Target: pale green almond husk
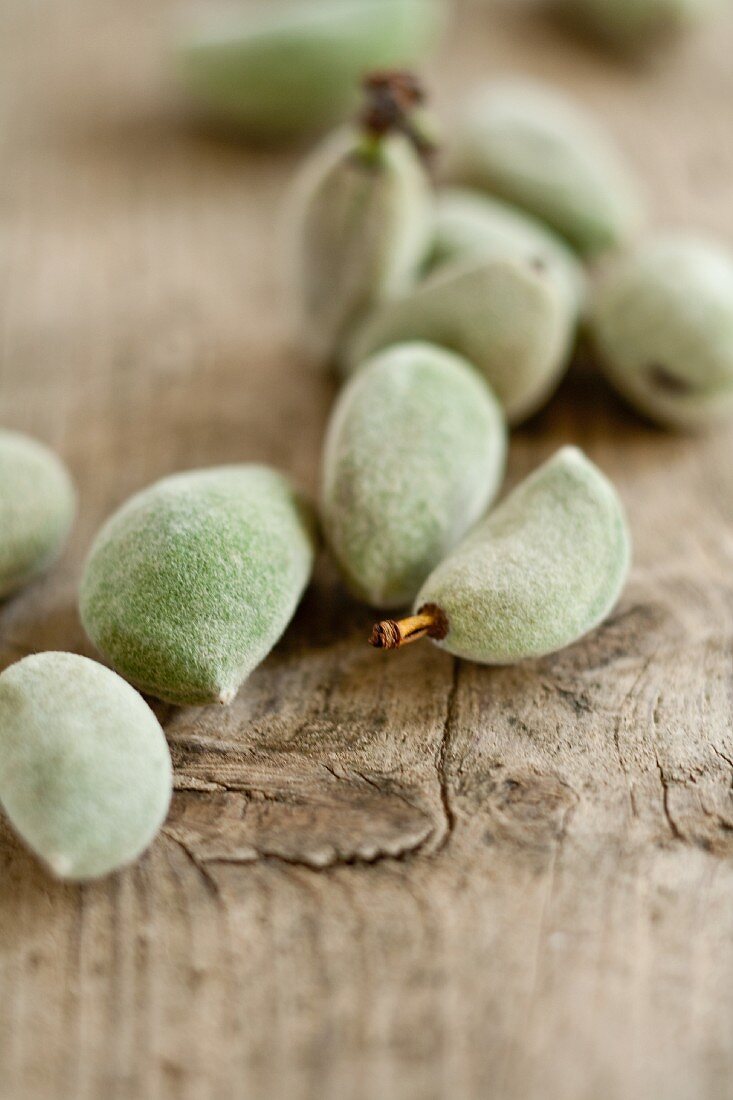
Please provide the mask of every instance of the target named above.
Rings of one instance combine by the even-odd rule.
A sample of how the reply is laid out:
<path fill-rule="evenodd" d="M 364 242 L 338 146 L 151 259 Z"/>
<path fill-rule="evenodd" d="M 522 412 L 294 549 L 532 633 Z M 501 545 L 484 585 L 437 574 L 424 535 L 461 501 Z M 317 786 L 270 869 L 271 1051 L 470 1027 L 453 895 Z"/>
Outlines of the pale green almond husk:
<path fill-rule="evenodd" d="M 614 145 L 583 110 L 551 87 L 529 83 L 509 82 L 486 86 L 472 97 L 458 122 L 452 158 L 452 175 L 457 181 L 483 189 L 523 209 L 547 223 L 583 254 L 591 257 L 625 242 L 640 228 L 642 206 L 637 188 Z"/>
<path fill-rule="evenodd" d="M 82 880 L 103 876 L 133 861 L 148 847 L 165 819 L 172 792 L 172 767 L 164 734 L 152 711 L 134 689 L 112 671 L 84 657 L 69 653 L 47 652 L 26 657 L 0 674 L 0 803 L 19 836 L 58 878 Z"/>
<path fill-rule="evenodd" d="M 238 126 L 246 135 L 263 142 L 286 140 L 345 119 L 357 107 L 359 81 L 373 69 L 419 66 L 438 44 L 447 19 L 448 7 L 444 0 L 328 0 L 277 2 L 271 0 L 247 16 L 193 28 L 179 42 L 176 61 L 180 77 L 190 92 L 208 112 Z"/>
<path fill-rule="evenodd" d="M 80 607 L 83 623 L 92 641 L 117 671 L 145 692 L 178 704 L 230 703 L 240 685 L 281 637 L 293 614 L 311 574 L 314 551 L 312 517 L 284 477 L 268 467 L 245 465 L 200 470 L 168 477 L 133 497 L 105 524 L 93 545 L 82 578 Z"/>
<path fill-rule="evenodd" d="M 487 385 L 471 366 L 453 354 L 425 343 L 397 345 L 372 358 L 344 388 L 333 411 L 326 438 L 323 461 L 321 513 L 326 540 L 348 584 L 357 596 L 379 609 L 409 604 L 432 569 L 483 514 L 500 488 L 505 466 L 507 440 L 503 411 Z"/>
<path fill-rule="evenodd" d="M 510 494 L 429 577 L 415 601 L 416 610 L 426 604 L 436 604 L 448 618 L 448 635 L 437 644 L 456 656 L 487 664 L 507 664 L 548 654 L 570 645 L 594 628 L 609 614 L 620 594 L 629 568 L 630 542 L 622 506 L 612 485 L 593 463 L 574 447 L 564 447 Z"/>
<path fill-rule="evenodd" d="M 465 188 L 444 188 L 435 199 L 431 250 L 426 266 L 429 272 L 447 263 L 467 258 L 499 258 L 514 259 L 545 268 L 549 275 L 560 282 L 577 313 L 582 311 L 586 298 L 586 275 L 577 257 L 566 243 L 543 223 L 523 211 L 487 194 Z"/>
<path fill-rule="evenodd" d="M 723 10 L 724 4 L 719 0 L 556 0 L 550 5 L 582 28 L 589 30 L 610 44 L 632 53 L 640 52 L 658 41 L 682 32 Z"/>
<path fill-rule="evenodd" d="M 331 360 L 339 343 L 362 315 L 382 299 L 403 291 L 413 283 L 429 247 L 433 209 L 432 188 L 419 157 L 410 142 L 402 134 L 389 134 L 372 142 L 367 150 L 364 136 L 353 128 L 336 131 L 309 157 L 294 184 L 285 220 L 286 272 L 303 342 L 309 355 L 322 360 Z"/>
<path fill-rule="evenodd" d="M 69 473 L 56 455 L 43 445 L 22 433 L 0 430 L 0 599 L 12 593 L 41 573 L 58 557 L 69 533 L 76 507 L 76 495 Z"/>
<path fill-rule="evenodd" d="M 345 350 L 344 366 L 347 371 L 356 370 L 369 355 L 392 344 L 412 340 L 427 341 L 456 352 L 476 367 L 484 376 L 501 403 L 510 424 L 518 424 L 540 408 L 555 389 L 568 364 L 574 343 L 576 312 L 567 295 L 545 270 L 536 270 L 530 262 L 499 259 L 461 260 L 439 269 L 411 291 L 381 305 L 357 331 Z"/>
<path fill-rule="evenodd" d="M 652 240 L 611 266 L 599 282 L 591 307 L 590 332 L 599 363 L 611 382 L 638 410 L 663 425 L 690 430 L 699 429 L 733 414 L 733 256 L 720 246 L 690 237 L 670 236 Z"/>

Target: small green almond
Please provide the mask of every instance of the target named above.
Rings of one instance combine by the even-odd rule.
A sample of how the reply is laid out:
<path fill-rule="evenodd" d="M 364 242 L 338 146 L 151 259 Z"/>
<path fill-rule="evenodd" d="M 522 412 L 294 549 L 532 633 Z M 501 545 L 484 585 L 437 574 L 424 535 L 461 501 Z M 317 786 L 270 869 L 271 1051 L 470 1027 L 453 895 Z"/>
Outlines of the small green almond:
<path fill-rule="evenodd" d="M 130 499 L 103 527 L 90 550 L 81 585 L 80 608 L 84 626 L 96 647 L 120 674 L 148 694 L 179 704 L 229 703 L 248 674 L 263 660 L 287 627 L 310 576 L 314 553 L 312 518 L 284 476 L 264 466 L 244 465 L 207 469 L 167 477 Z"/>
<path fill-rule="evenodd" d="M 464 188 L 447 188 L 439 192 L 435 200 L 431 251 L 426 266 L 426 271 L 432 271 L 445 264 L 468 258 L 500 258 L 520 260 L 546 271 L 563 285 L 578 314 L 584 306 L 586 295 L 586 277 L 582 265 L 567 244 L 540 221 L 511 205 L 484 193 Z"/>
<path fill-rule="evenodd" d="M 0 802 L 16 832 L 57 878 L 85 881 L 108 874 L 132 862 L 149 846 L 166 817 L 172 791 L 172 767 L 166 740 L 157 719 L 140 695 L 114 672 L 93 661 L 71 653 L 47 652 L 28 656 L 0 674 Z"/>
<path fill-rule="evenodd" d="M 345 352 L 344 369 L 354 371 L 373 353 L 398 342 L 427 341 L 459 354 L 481 372 L 502 405 L 509 422 L 516 425 L 540 408 L 553 392 L 568 365 L 574 342 L 577 312 L 564 287 L 545 270 L 528 260 L 493 258 L 461 260 L 441 267 L 408 293 L 381 304 L 356 331 Z"/>
<path fill-rule="evenodd" d="M 305 162 L 293 186 L 286 225 L 287 275 L 303 344 L 310 355 L 325 362 L 331 359 L 349 331 L 375 304 L 411 286 L 428 249 L 432 225 L 432 189 L 421 160 L 410 141 L 402 133 L 388 134 L 367 143 L 364 135 L 355 128 L 345 128 L 330 136 Z"/>
<path fill-rule="evenodd" d="M 501 407 L 479 374 L 458 356 L 429 344 L 407 343 L 390 348 L 369 360 L 341 391 L 329 423 L 323 457 L 321 512 L 325 538 L 347 582 L 358 597 L 378 608 L 410 604 L 428 574 L 487 509 L 500 487 L 504 471 L 507 445 L 505 421 Z"/>
<path fill-rule="evenodd" d="M 600 366 L 612 383 L 635 408 L 660 424 L 681 429 L 698 429 L 733 415 L 733 255 L 716 244 L 683 235 L 655 238 L 612 264 L 600 279 L 591 306 L 589 328 Z"/>
<path fill-rule="evenodd" d="M 435 643 L 453 655 L 483 664 L 508 664 L 549 654 L 572 644 L 597 626 L 611 611 L 619 597 L 629 569 L 630 541 L 623 508 L 613 486 L 595 465 L 574 447 L 565 447 L 523 482 L 481 522 L 427 579 L 415 601 L 416 611 L 426 610 L 438 628 Z"/>
<path fill-rule="evenodd" d="M 260 142 L 283 141 L 342 121 L 357 107 L 359 82 L 369 70 L 420 65 L 434 49 L 442 34 L 449 9 L 443 0 L 270 0 L 256 13 L 191 29 L 182 39 L 177 50 L 177 66 L 183 84 L 207 112 L 239 127 L 243 133 Z"/>
<path fill-rule="evenodd" d="M 37 441 L 21 433 L 0 430 L 0 599 L 14 592 L 44 571 L 59 555 L 67 538 L 76 509 L 76 495 L 69 473 L 54 453 Z"/>
<path fill-rule="evenodd" d="M 623 243 L 635 234 L 641 222 L 641 203 L 637 188 L 613 143 L 580 107 L 550 87 L 529 83 L 510 82 L 485 86 L 470 99 L 458 123 L 452 156 L 452 174 L 457 181 L 482 189 L 521 208 L 548 224 L 582 254 L 591 257 Z"/>

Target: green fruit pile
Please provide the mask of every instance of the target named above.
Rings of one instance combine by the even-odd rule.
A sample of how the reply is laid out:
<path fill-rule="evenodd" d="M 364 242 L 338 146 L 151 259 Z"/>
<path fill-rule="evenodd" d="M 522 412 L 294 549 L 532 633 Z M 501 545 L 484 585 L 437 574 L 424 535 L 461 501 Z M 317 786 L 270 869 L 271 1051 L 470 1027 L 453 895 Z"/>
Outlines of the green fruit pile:
<path fill-rule="evenodd" d="M 44 653 L 26 657 L 0 674 L 0 802 L 19 835 L 57 877 L 82 881 L 126 866 L 148 846 L 165 818 L 172 792 L 172 764 L 162 729 L 137 689 L 177 705 L 228 704 L 284 633 L 310 580 L 320 532 L 350 591 L 376 609 L 411 608 L 409 616 L 376 624 L 371 644 L 389 650 L 426 636 L 453 656 L 484 664 L 504 664 L 543 657 L 576 642 L 604 620 L 622 592 L 632 553 L 623 504 L 604 474 L 575 447 L 564 447 L 495 506 L 505 473 L 509 426 L 524 422 L 551 398 L 571 360 L 580 327 L 585 327 L 604 374 L 636 408 L 664 425 L 696 429 L 733 412 L 733 260 L 719 247 L 682 235 L 637 241 L 644 210 L 638 189 L 614 146 L 584 111 L 553 90 L 516 82 L 485 87 L 466 104 L 446 150 L 451 186 L 436 188 L 432 171 L 433 131 L 419 84 L 408 72 L 379 70 L 363 82 L 368 100 L 356 124 L 340 127 L 316 148 L 294 180 L 286 214 L 287 274 L 300 349 L 347 375 L 325 435 L 319 508 L 312 508 L 280 472 L 255 464 L 182 472 L 140 491 L 107 520 L 89 550 L 80 585 L 80 615 L 90 639 L 114 671 L 73 653 Z M 179 68 L 202 103 L 257 138 L 279 139 L 336 121 L 351 107 L 363 69 L 422 60 L 439 35 L 448 7 L 442 0 L 292 0 L 247 26 L 197 33 L 180 45 Z M 48 568 L 62 551 L 75 511 L 74 484 L 59 460 L 42 445 L 18 433 L 0 430 L 0 598 L 8 598 Z M 613 29 L 622 5 L 564 0 L 577 13 Z M 642 27 L 644 10 L 677 16 L 691 0 L 625 6 Z"/>

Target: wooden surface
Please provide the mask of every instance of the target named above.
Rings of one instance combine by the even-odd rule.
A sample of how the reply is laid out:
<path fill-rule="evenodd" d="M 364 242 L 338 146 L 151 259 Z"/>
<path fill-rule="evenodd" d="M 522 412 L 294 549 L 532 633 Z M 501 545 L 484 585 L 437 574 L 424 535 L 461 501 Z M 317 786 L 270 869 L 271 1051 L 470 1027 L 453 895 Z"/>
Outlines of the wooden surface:
<path fill-rule="evenodd" d="M 365 646 L 371 613 L 346 599 L 325 561 L 291 631 L 228 710 L 159 708 L 175 759 L 177 792 L 165 834 L 135 869 L 85 888 L 54 884 L 0 826 L 0 1096 L 5 1100 L 260 1100 L 715 1100 L 733 1095 L 733 678 L 733 453 L 730 430 L 698 441 L 662 434 L 634 419 L 592 376 L 569 378 L 551 407 L 512 439 L 510 481 L 524 475 L 563 441 L 579 442 L 616 481 L 629 510 L 637 550 L 632 580 L 613 618 L 582 645 L 524 668 L 491 670 L 455 662 L 426 644 L 391 656 Z M 332 388 L 290 347 L 271 231 L 295 153 L 259 154 L 190 128 L 166 79 L 162 50 L 174 5 L 143 0 L 4 0 L 0 14 L 0 421 L 49 441 L 69 460 L 81 489 L 81 510 L 70 549 L 53 574 L 0 608 L 0 665 L 43 647 L 91 652 L 74 610 L 81 558 L 102 518 L 132 491 L 178 468 L 252 459 L 274 462 L 312 489 Z M 559 81 L 602 114 L 648 182 L 655 223 L 699 226 L 733 243 L 733 23 L 718 25 L 658 60 L 651 71 L 634 72 L 563 37 L 518 5 L 465 11 L 434 76 L 441 109 L 481 76 L 516 68 Z"/>

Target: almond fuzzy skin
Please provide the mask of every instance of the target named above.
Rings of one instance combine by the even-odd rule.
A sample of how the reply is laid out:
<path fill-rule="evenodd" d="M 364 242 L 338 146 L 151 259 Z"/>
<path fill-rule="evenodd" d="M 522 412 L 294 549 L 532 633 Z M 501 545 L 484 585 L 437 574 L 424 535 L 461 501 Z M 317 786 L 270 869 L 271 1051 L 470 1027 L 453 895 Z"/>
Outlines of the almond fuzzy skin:
<path fill-rule="evenodd" d="M 368 361 L 342 391 L 330 420 L 324 449 L 321 512 L 326 540 L 348 583 L 357 596 L 377 608 L 401 607 L 411 602 L 427 575 L 485 511 L 499 489 L 504 473 L 507 445 L 505 420 L 500 406 L 480 376 L 459 357 L 431 345 L 414 343 L 394 346 Z"/>
<path fill-rule="evenodd" d="M 457 181 L 486 190 L 543 220 L 585 256 L 595 256 L 628 240 L 636 233 L 641 221 L 641 203 L 636 187 L 614 146 L 594 122 L 580 107 L 550 87 L 529 83 L 510 82 L 489 85 L 479 91 L 469 102 L 458 124 L 452 159 L 452 174 Z"/>
<path fill-rule="evenodd" d="M 689 237 L 670 236 L 654 239 L 614 263 L 600 280 L 590 310 L 590 333 L 601 368 L 618 391 L 640 412 L 664 426 L 685 430 L 698 430 L 733 415 L 733 256 L 718 245 Z"/>
<path fill-rule="evenodd" d="M 430 271 L 451 262 L 468 258 L 502 258 L 523 261 L 548 272 L 549 277 L 556 279 L 565 291 L 574 310 L 579 315 L 586 301 L 586 277 L 582 265 L 566 243 L 541 222 L 517 208 L 486 194 L 466 188 L 446 188 L 436 196 L 433 224 L 433 243 L 426 267 Z"/>
<path fill-rule="evenodd" d="M 55 454 L 35 440 L 21 433 L 0 430 L 0 600 L 17 590 L 45 570 L 59 555 L 68 535 L 76 509 L 76 494 L 69 473 Z"/>
<path fill-rule="evenodd" d="M 80 598 L 81 617 L 90 638 L 115 669 L 143 691 L 177 704 L 229 703 L 244 680 L 278 641 L 293 615 L 311 573 L 314 553 L 312 518 L 283 475 L 264 466 L 243 465 L 200 470 L 168 477 L 131 498 L 103 527 L 92 546 L 83 575 Z"/>
<path fill-rule="evenodd" d="M 416 610 L 427 604 L 436 605 L 447 618 L 448 634 L 436 644 L 456 656 L 484 664 L 508 664 L 545 655 L 572 644 L 599 624 L 616 604 L 627 575 L 630 559 L 630 541 L 622 505 L 612 485 L 594 464 L 575 447 L 565 447 L 514 490 L 430 575 L 414 602 Z"/>
<path fill-rule="evenodd" d="M 359 82 L 368 71 L 386 68 L 419 66 L 438 44 L 447 19 L 448 7 L 445 0 L 278 0 L 266 0 L 258 13 L 227 22 L 194 28 L 182 36 L 175 57 L 180 78 L 192 96 L 209 114 L 231 123 L 252 139 L 267 143 L 287 140 L 342 121 L 357 107 Z"/>
<path fill-rule="evenodd" d="M 357 331 L 347 348 L 344 366 L 348 372 L 357 369 L 368 356 L 392 344 L 410 340 L 431 342 L 461 355 L 483 375 L 501 403 L 510 424 L 517 425 L 541 407 L 555 389 L 568 364 L 574 343 L 577 313 L 565 290 L 543 270 L 538 270 L 527 260 L 496 257 L 462 260 L 442 266 L 410 292 L 381 305 Z"/>
<path fill-rule="evenodd" d="M 306 161 L 292 188 L 285 224 L 286 274 L 299 324 L 299 335 L 312 358 L 331 362 L 339 343 L 361 317 L 378 302 L 408 288 L 413 283 L 429 247 L 433 213 L 431 185 L 416 150 L 402 134 L 388 134 L 366 145 L 364 136 L 350 127 L 329 136 Z"/>
<path fill-rule="evenodd" d="M 172 766 L 166 741 L 157 719 L 140 695 L 114 672 L 89 659 L 71 653 L 47 652 L 26 657 L 0 674 L 0 802 L 16 832 L 57 878 L 84 880 L 103 876 L 133 861 L 150 844 L 166 817 L 172 791 Z"/>

